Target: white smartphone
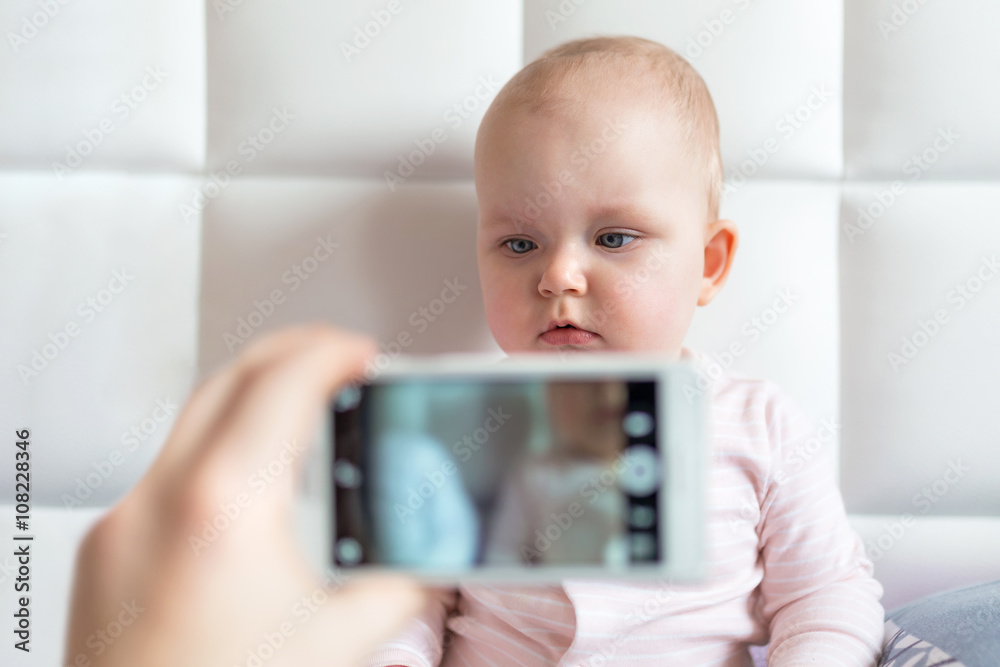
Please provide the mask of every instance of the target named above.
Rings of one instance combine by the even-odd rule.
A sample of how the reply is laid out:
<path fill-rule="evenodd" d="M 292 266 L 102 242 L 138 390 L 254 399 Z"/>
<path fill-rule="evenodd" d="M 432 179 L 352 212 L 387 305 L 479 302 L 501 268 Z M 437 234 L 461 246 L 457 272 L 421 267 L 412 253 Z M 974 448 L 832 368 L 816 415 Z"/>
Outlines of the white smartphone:
<path fill-rule="evenodd" d="M 321 506 L 311 519 L 315 555 L 327 569 L 404 571 L 429 583 L 453 584 L 458 581 L 547 582 L 586 577 L 642 577 L 694 581 L 703 576 L 705 465 L 704 405 L 683 395 L 684 386 L 696 386 L 692 367 L 651 356 L 617 353 L 566 356 L 528 355 L 507 357 L 500 362 L 475 355 L 399 358 L 369 382 L 344 388 L 329 407 L 317 459 L 308 468 L 314 507 Z"/>

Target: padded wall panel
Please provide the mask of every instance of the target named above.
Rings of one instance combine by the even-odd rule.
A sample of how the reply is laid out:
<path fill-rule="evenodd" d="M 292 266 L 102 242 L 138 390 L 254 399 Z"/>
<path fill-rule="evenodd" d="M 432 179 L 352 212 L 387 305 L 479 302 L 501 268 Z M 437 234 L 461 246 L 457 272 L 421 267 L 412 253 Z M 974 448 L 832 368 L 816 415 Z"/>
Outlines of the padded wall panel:
<path fill-rule="evenodd" d="M 711 0 L 707 2 L 674 3 L 640 0 L 627 4 L 598 0 L 581 3 L 558 0 L 525 0 L 525 62 L 563 41 L 598 34 L 631 34 L 660 41 L 688 58 L 706 81 L 715 101 L 721 125 L 722 156 L 727 178 L 840 177 L 842 167 L 841 129 L 842 3 L 832 0 L 803 3 L 792 0 Z M 744 164 L 753 152 L 762 166 Z"/>
<path fill-rule="evenodd" d="M 917 0 L 846 0 L 844 80 L 845 85 L 844 124 L 846 172 L 849 177 L 885 180 L 899 178 L 902 170 L 936 179 L 979 179 L 1000 177 L 1000 86 L 1000 44 L 995 37 L 1000 28 L 1000 4 L 989 0 L 956 0 L 946 3 Z M 938 131 L 949 133 L 955 137 L 947 149 L 948 143 L 938 138 Z"/>
<path fill-rule="evenodd" d="M 407 174 L 397 156 L 416 164 L 415 177 L 472 176 L 472 147 L 478 122 L 498 88 L 520 67 L 522 4 L 513 0 L 485 3 L 445 0 L 429 3 L 408 0 L 337 3 L 299 0 L 246 3 L 220 14 L 208 7 L 209 72 L 209 159 L 214 168 L 234 158 L 242 163 L 246 173 L 291 173 L 382 177 L 385 170 Z M 271 139 L 267 135 L 276 108 L 296 116 Z M 265 149 L 259 151 L 247 138 L 259 136 Z M 408 157 L 422 145 L 424 156 Z"/>
<path fill-rule="evenodd" d="M 847 186 L 843 203 L 841 271 L 844 442 L 842 486 L 849 510 L 859 513 L 1000 514 L 1000 424 L 995 416 L 1000 402 L 1000 357 L 997 353 L 997 333 L 1000 329 L 1000 232 L 995 219 L 1000 204 L 1000 184 L 906 184 L 900 195 L 893 195 L 889 182 Z M 868 214 L 884 212 L 859 223 L 859 206 Z M 890 205 L 882 208 L 878 197 Z"/>
<path fill-rule="evenodd" d="M 205 77 L 204 4 L 195 0 L 151 0 L 139 3 L 122 0 L 107 0 L 97 3 L 56 0 L 8 0 L 0 5 L 0 33 L 5 36 L 0 52 L 0 168 L 32 168 L 52 170 L 55 161 L 72 170 L 119 168 L 188 171 L 202 168 L 205 139 Z"/>
<path fill-rule="evenodd" d="M 900 515 L 851 515 L 849 519 L 865 545 L 866 553 L 875 564 L 875 576 L 885 588 L 882 603 L 887 611 L 932 594 L 952 589 L 1000 579 L 1000 517 L 921 517 L 905 518 Z"/>
<path fill-rule="evenodd" d="M 393 340 L 405 354 L 496 350 L 485 324 L 475 256 L 476 202 L 472 183 L 408 184 L 389 194 L 380 180 L 297 179 L 239 179 L 206 209 L 201 291 L 200 367 L 207 372 L 232 358 L 257 333 L 297 322 L 323 320 L 368 333 L 389 348 Z"/>
<path fill-rule="evenodd" d="M 720 215 L 735 221 L 740 230 L 740 244 L 728 282 L 712 303 L 698 309 L 685 345 L 713 355 L 721 368 L 730 368 L 732 372 L 775 381 L 816 421 L 827 418 L 839 421 L 839 360 L 837 286 L 837 246 L 836 229 L 839 206 L 839 186 L 785 182 L 749 183 L 725 202 Z"/>
<path fill-rule="evenodd" d="M 172 176 L 140 177 L 109 173 L 97 175 L 81 174 L 62 183 L 47 174 L 0 174 L 0 219 L 4 236 L 0 249 L 0 307 L 6 325 L 0 328 L 0 345 L 6 361 L 0 387 L 0 424 L 6 434 L 25 427 L 31 431 L 33 503 L 64 505 L 65 495 L 86 505 L 112 502 L 141 475 L 155 456 L 177 412 L 167 406 L 184 402 L 194 373 L 200 225 L 180 223 L 176 207 L 195 188 L 193 179 Z M 13 498 L 13 476 L 0 478 L 0 497 Z M 108 461 L 116 449 L 121 456 Z"/>

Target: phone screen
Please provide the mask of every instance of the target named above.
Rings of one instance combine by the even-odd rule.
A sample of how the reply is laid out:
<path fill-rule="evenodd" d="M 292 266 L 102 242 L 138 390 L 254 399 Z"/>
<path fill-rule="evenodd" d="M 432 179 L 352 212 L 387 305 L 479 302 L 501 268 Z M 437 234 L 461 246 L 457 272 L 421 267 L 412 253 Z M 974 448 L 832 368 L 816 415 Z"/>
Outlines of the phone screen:
<path fill-rule="evenodd" d="M 331 475 L 335 509 L 332 552 L 337 566 L 378 565 L 433 570 L 497 566 L 623 566 L 661 562 L 661 498 L 662 468 L 655 378 L 624 381 L 599 377 L 479 382 L 458 378 L 410 378 L 346 388 L 333 403 L 334 445 Z"/>

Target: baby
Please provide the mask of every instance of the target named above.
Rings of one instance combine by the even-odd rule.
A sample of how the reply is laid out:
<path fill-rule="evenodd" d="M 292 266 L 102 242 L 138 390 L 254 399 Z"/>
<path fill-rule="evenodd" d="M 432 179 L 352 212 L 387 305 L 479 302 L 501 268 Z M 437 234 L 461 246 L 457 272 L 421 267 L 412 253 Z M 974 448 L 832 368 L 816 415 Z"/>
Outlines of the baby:
<path fill-rule="evenodd" d="M 722 178 L 717 115 L 706 84 L 685 60 L 662 45 L 639 38 L 593 38 L 560 45 L 524 68 L 501 90 L 482 121 L 475 148 L 475 176 L 479 208 L 478 259 L 487 319 L 495 339 L 506 352 L 618 350 L 654 351 L 704 367 L 708 358 L 681 347 L 696 307 L 709 304 L 726 282 L 739 241 L 735 223 L 717 219 Z M 807 460 L 795 453 L 814 433 L 805 416 L 771 382 L 723 377 L 711 383 L 706 543 L 708 576 L 701 584 L 681 585 L 665 581 L 567 580 L 556 586 L 465 586 L 435 593 L 433 604 L 403 633 L 371 655 L 366 665 L 685 665 L 748 665 L 748 645 L 769 643 L 768 664 L 875 665 L 883 640 L 882 591 L 859 539 L 848 523 L 827 447 Z"/>

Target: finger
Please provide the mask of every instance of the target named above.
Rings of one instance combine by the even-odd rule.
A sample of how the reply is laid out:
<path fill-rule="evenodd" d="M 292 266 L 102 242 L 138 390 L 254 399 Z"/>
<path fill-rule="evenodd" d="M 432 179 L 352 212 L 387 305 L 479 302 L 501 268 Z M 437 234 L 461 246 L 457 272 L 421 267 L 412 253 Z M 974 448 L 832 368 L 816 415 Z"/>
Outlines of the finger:
<path fill-rule="evenodd" d="M 368 338 L 329 328 L 316 328 L 308 335 L 286 340 L 287 345 L 246 374 L 224 417 L 219 419 L 207 436 L 189 477 L 199 475 L 199 470 L 219 479 L 214 483 L 218 501 L 223 501 L 247 490 L 247 482 L 257 472 L 259 479 L 269 485 L 276 482 L 290 492 L 295 478 L 294 472 L 302 463 L 305 447 L 313 438 L 320 413 L 327 407 L 331 393 L 350 379 L 361 375 L 365 363 L 375 351 L 374 343 Z"/>
<path fill-rule="evenodd" d="M 240 380 L 240 368 L 235 364 L 231 364 L 206 379 L 195 388 L 177 419 L 161 451 L 147 473 L 140 481 L 136 488 L 137 493 L 145 493 L 148 486 L 162 486 L 174 477 L 177 470 L 185 463 L 205 432 L 209 430 L 232 399 Z"/>
<path fill-rule="evenodd" d="M 253 343 L 236 361 L 208 378 L 196 388 L 178 418 L 168 439 L 153 466 L 136 488 L 141 494 L 147 486 L 175 488 L 177 480 L 188 476 L 187 469 L 202 449 L 203 443 L 229 419 L 248 381 L 263 369 L 296 352 L 308 341 L 333 331 L 329 326 L 307 326 L 286 329 L 268 335 Z"/>

